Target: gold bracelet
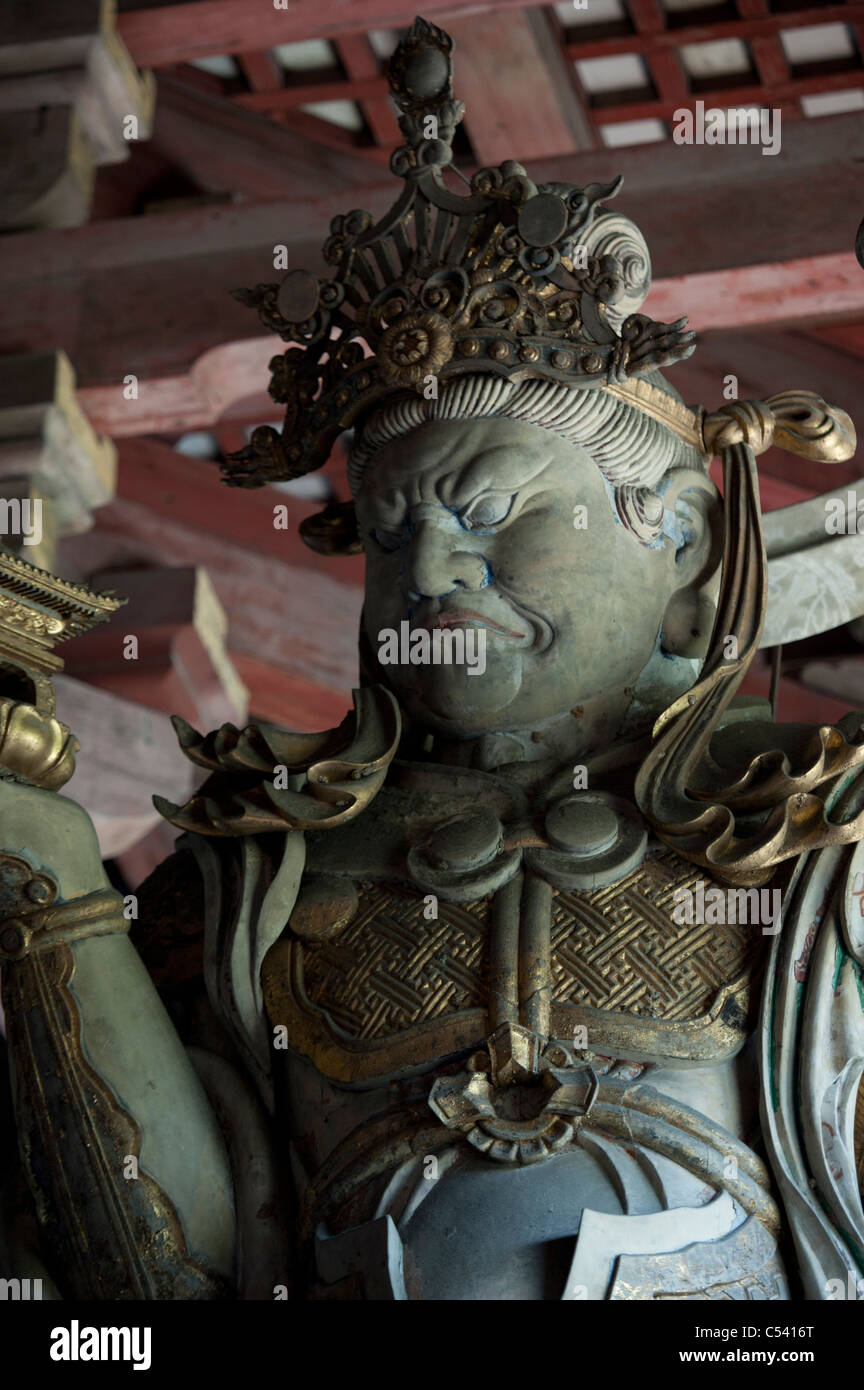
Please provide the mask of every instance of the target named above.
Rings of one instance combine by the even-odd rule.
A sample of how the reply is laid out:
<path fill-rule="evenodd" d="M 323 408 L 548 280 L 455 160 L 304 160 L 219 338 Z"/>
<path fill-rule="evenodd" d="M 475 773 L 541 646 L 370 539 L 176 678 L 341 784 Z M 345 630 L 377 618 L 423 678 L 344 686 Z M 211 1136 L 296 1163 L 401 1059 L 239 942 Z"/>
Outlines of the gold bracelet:
<path fill-rule="evenodd" d="M 10 917 L 0 923 L 0 962 L 20 961 L 30 954 L 90 937 L 117 932 L 128 932 L 131 924 L 123 912 L 124 898 L 112 888 L 98 890 L 61 903 L 55 903 Z M 40 878 L 39 883 L 51 881 Z"/>

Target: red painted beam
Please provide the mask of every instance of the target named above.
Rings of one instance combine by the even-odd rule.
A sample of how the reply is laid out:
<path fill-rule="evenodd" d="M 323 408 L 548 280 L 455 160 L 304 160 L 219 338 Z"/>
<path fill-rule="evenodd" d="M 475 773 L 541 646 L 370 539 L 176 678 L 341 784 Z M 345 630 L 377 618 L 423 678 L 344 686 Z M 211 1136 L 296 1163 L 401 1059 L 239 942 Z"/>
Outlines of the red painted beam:
<path fill-rule="evenodd" d="M 591 107 L 591 117 L 602 125 L 653 118 L 669 120 L 681 109 L 695 111 L 697 102 L 701 102 L 705 109 L 750 106 L 781 106 L 795 102 L 803 96 L 864 87 L 864 69 L 858 68 L 843 72 L 793 79 L 770 88 L 755 84 L 695 93 L 684 93 L 676 98 L 663 97 L 629 101 L 605 105 L 596 104 Z"/>
<path fill-rule="evenodd" d="M 864 323 L 847 323 L 832 325 L 821 325 L 810 330 L 810 335 L 816 338 L 841 348 L 844 352 L 855 358 L 864 359 Z"/>
<path fill-rule="evenodd" d="M 214 54 L 249 52 L 311 38 L 338 39 L 341 35 L 379 29 L 406 29 L 415 18 L 416 4 L 398 0 L 290 0 L 288 9 L 276 9 L 270 4 L 250 5 L 248 0 L 196 0 L 119 14 L 116 28 L 139 67 L 156 67 Z M 846 23 L 864 22 L 864 3 L 828 5 L 747 18 L 738 18 L 613 38 L 584 41 L 575 38 L 570 45 L 575 56 L 585 57 L 624 52 L 645 52 L 648 45 L 664 44 L 668 46 L 733 37 L 752 38 L 788 29 L 835 22 Z M 539 7 L 544 0 L 423 0 L 423 16 L 445 27 L 462 14 L 483 26 L 482 16 Z"/>
<path fill-rule="evenodd" d="M 665 29 L 665 15 L 657 0 L 628 0 L 627 8 L 637 33 L 648 36 L 661 32 Z"/>
<path fill-rule="evenodd" d="M 258 111 L 244 109 L 239 101 L 198 91 L 171 77 L 159 77 L 156 115 L 151 148 L 184 170 L 198 186 L 214 191 L 239 193 L 255 202 L 278 198 L 289 185 L 319 197 L 340 190 L 358 178 L 358 150 L 351 134 L 307 115 L 303 141 L 296 140 L 290 132 L 266 119 Z"/>
<path fill-rule="evenodd" d="M 475 18 L 458 18 L 449 25 L 456 51 L 454 92 L 466 105 L 465 126 L 479 165 L 496 165 L 515 157 L 526 162 L 537 158 L 574 153 L 579 146 L 558 97 L 549 63 L 543 56 L 528 15 L 515 13 L 496 15 L 494 22 L 479 25 Z M 559 63 L 558 52 L 546 56 Z"/>
<path fill-rule="evenodd" d="M 775 36 L 781 31 L 830 23 L 864 22 L 864 3 L 860 0 L 797 10 L 784 10 L 759 16 L 733 18 L 658 30 L 594 38 L 583 38 L 573 34 L 565 43 L 572 60 L 628 53 L 648 54 L 655 49 L 676 49 L 688 44 L 738 38 L 749 42 L 757 38 Z"/>
<path fill-rule="evenodd" d="M 287 0 L 288 7 L 277 9 L 270 3 L 250 5 L 249 0 L 197 0 L 193 3 L 178 3 L 119 14 L 117 30 L 139 67 L 154 67 L 214 54 L 242 53 L 313 38 L 336 38 L 346 33 L 408 28 L 414 20 L 417 8 L 415 0 L 311 0 Z M 446 25 L 447 19 L 460 14 L 479 16 L 508 9 L 524 9 L 544 0 L 424 0 L 422 8 L 425 19 Z"/>
<path fill-rule="evenodd" d="M 860 319 L 864 314 L 864 276 L 852 252 L 839 253 L 773 264 L 752 265 L 694 275 L 672 277 L 654 282 L 646 302 L 646 313 L 667 323 L 686 313 L 696 331 L 732 327 L 818 323 L 820 319 L 843 316 Z"/>
<path fill-rule="evenodd" d="M 377 75 L 360 78 L 339 79 L 266 89 L 257 89 L 253 92 L 236 94 L 233 99 L 236 104 L 252 110 L 276 112 L 295 109 L 312 103 L 336 100 L 351 100 L 361 102 L 371 99 L 386 99 L 390 88 L 385 78 Z M 396 126 L 396 138 L 400 134 Z"/>
<path fill-rule="evenodd" d="M 394 107 L 388 95 L 389 85 L 381 76 L 379 60 L 366 35 L 346 34 L 338 40 L 338 50 L 343 66 L 352 85 L 370 80 L 376 80 L 380 85 L 379 92 L 362 98 L 362 107 L 366 121 L 378 145 L 389 150 L 402 143 L 402 139 Z"/>
<path fill-rule="evenodd" d="M 303 676 L 241 654 L 232 653 L 232 661 L 250 694 L 250 720 L 266 720 L 299 732 L 317 732 L 338 726 L 351 708 L 350 691 L 337 692 L 310 681 Z"/>
<path fill-rule="evenodd" d="M 289 264 L 328 274 L 320 250 L 331 217 L 357 206 L 381 216 L 392 204 L 400 185 L 383 170 L 369 171 L 354 157 L 343 191 L 321 196 L 309 182 L 284 176 L 280 200 L 269 203 L 224 204 L 100 222 L 61 231 L 21 233 L 5 238 L 0 263 L 0 352 L 40 351 L 47 341 L 68 351 L 82 385 L 106 388 L 99 413 L 114 411 L 121 432 L 136 433 L 153 427 L 138 422 L 135 411 L 145 400 L 124 402 L 123 378 L 131 372 L 143 383 L 175 377 L 178 394 L 204 353 L 264 335 L 255 314 L 229 296 L 232 288 L 274 279 L 273 247 L 286 244 Z M 668 140 L 646 149 L 599 150 L 532 162 L 530 172 L 535 181 L 605 181 L 623 173 L 625 185 L 615 206 L 637 223 L 648 241 L 657 278 L 850 250 L 861 215 L 860 113 L 795 122 L 784 128 L 781 155 L 771 159 L 752 146 L 677 146 Z M 817 286 L 805 290 L 814 321 L 824 321 Z M 211 421 L 247 390 L 242 389 L 209 414 Z M 858 316 L 853 305 L 831 313 L 833 318 Z M 196 402 L 197 392 L 190 398 L 176 397 L 180 412 Z M 266 380 L 266 356 L 253 388 Z M 691 310 L 687 300 L 678 299 L 678 314 Z M 772 315 L 770 293 L 764 307 Z"/>
<path fill-rule="evenodd" d="M 254 92 L 269 91 L 280 88 L 284 81 L 284 73 L 272 52 L 266 49 L 262 51 L 241 54 L 239 60 L 244 74 Z"/>
<path fill-rule="evenodd" d="M 85 578 L 96 573 L 159 566 L 193 565 L 205 568 L 228 619 L 227 650 L 232 661 L 245 656 L 280 669 L 341 695 L 357 680 L 357 634 L 363 590 L 353 577 L 362 571 L 362 556 L 324 561 L 302 547 L 293 531 L 293 516 L 289 511 L 289 530 L 274 532 L 269 506 L 285 498 L 276 491 L 246 494 L 222 485 L 215 470 L 198 463 L 201 487 L 146 493 L 143 501 L 119 497 L 98 512 L 93 529 L 85 535 L 62 540 L 58 567 L 68 576 Z M 223 534 L 230 524 L 213 490 L 219 490 L 232 514 L 230 535 Z M 245 509 L 249 501 L 264 507 L 256 523 Z"/>
<path fill-rule="evenodd" d="M 361 164 L 370 164 L 384 171 L 389 169 L 390 152 L 376 147 L 360 144 L 360 135 L 306 111 L 288 111 L 281 116 L 279 123 L 291 131 L 301 145 L 305 142 L 341 152 Z"/>
<path fill-rule="evenodd" d="M 252 550 L 258 555 L 270 555 L 282 562 L 338 577 L 343 583 L 363 585 L 363 557 L 328 559 L 310 550 L 296 533 L 301 519 L 321 509 L 319 503 L 302 501 L 270 488 L 252 490 L 229 488 L 221 479 L 217 465 L 188 458 L 166 445 L 150 439 L 127 439 L 119 443 L 117 497 L 143 505 L 155 516 Z M 284 505 L 287 510 L 287 530 L 274 527 L 274 507 Z"/>
<path fill-rule="evenodd" d="M 851 252 L 781 263 L 741 267 L 654 281 L 645 308 L 656 319 L 669 323 L 686 314 L 695 331 L 796 324 L 807 326 L 834 316 L 864 318 L 864 277 Z M 126 400 L 119 386 L 82 387 L 77 394 L 96 431 L 118 439 L 150 433 L 169 433 L 212 426 L 241 401 L 258 397 L 263 418 L 278 418 L 279 412 L 263 395 L 269 380 L 268 362 L 281 346 L 274 336 L 224 344 L 204 354 L 187 375 L 151 378 L 140 383 L 138 400 Z M 723 383 L 718 376 L 715 393 L 719 399 Z M 244 419 L 256 413 L 244 406 Z"/>

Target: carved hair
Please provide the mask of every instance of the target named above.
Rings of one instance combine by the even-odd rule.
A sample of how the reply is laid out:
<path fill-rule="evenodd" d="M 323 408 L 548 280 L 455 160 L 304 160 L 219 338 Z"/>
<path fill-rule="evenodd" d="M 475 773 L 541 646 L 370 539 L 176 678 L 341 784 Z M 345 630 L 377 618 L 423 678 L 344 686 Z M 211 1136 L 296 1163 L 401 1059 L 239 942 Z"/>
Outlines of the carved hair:
<path fill-rule="evenodd" d="M 364 471 L 371 458 L 388 444 L 433 421 L 498 417 L 512 418 L 547 429 L 585 448 L 615 491 L 615 506 L 622 523 L 643 543 L 650 544 L 663 532 L 663 502 L 655 487 L 673 468 L 705 468 L 701 455 L 670 430 L 641 411 L 598 389 L 573 389 L 560 383 L 538 380 L 519 381 L 474 373 L 444 384 L 437 398 L 427 399 L 418 395 L 386 403 L 370 414 L 355 435 L 349 458 L 348 477 L 355 498 L 362 488 Z M 672 394 L 669 385 L 655 373 L 653 382 Z"/>

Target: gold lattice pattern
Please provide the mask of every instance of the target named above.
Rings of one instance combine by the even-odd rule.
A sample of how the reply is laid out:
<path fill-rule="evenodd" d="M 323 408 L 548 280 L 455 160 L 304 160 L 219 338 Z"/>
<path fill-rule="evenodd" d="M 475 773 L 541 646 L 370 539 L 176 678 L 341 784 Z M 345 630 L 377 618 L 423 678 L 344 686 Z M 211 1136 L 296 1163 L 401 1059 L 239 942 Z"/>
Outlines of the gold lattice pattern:
<path fill-rule="evenodd" d="M 762 939 L 759 926 L 679 924 L 673 921 L 675 888 L 684 887 L 694 893 L 700 880 L 707 889 L 712 886 L 702 871 L 693 869 L 672 852 L 648 857 L 641 866 L 615 885 L 588 894 L 558 891 L 554 895 L 552 922 L 553 1001 L 670 1020 L 687 1020 L 705 1014 L 720 988 L 745 971 Z"/>
<path fill-rule="evenodd" d="M 485 1005 L 488 900 L 484 899 L 465 905 L 439 903 L 437 921 L 424 918 L 424 899 L 415 892 L 362 883 L 358 885 L 360 902 L 358 914 L 336 941 L 304 947 L 305 990 L 309 1000 L 325 1010 L 336 1025 L 353 1038 L 387 1037 L 415 1024 L 450 1013 Z"/>

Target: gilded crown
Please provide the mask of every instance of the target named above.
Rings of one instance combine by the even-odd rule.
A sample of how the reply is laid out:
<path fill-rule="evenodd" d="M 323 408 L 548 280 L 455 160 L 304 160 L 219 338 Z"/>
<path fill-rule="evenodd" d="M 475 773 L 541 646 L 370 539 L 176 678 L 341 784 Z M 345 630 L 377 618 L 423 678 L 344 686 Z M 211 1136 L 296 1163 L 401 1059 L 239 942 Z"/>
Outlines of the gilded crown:
<path fill-rule="evenodd" d="M 650 262 L 644 241 L 633 224 L 602 206 L 620 190 L 621 178 L 606 185 L 535 184 L 516 161 L 477 171 L 466 193 L 450 188 L 443 175 L 452 163 L 452 140 L 465 110 L 452 91 L 452 39 L 419 17 L 395 50 L 387 73 L 405 143 L 392 154 L 391 170 L 405 185 L 392 209 L 377 223 L 363 210 L 334 218 L 322 255 L 336 269 L 330 280 L 292 269 L 281 282 L 234 292 L 236 297 L 257 309 L 262 323 L 292 345 L 271 360 L 271 397 L 286 408 L 282 432 L 262 425 L 247 448 L 227 460 L 223 470 L 229 485 L 249 487 L 296 477 L 325 464 L 335 439 L 384 397 L 432 391 L 458 374 L 487 372 L 510 378 L 542 378 L 579 388 L 619 388 L 653 370 L 690 356 L 695 344 L 684 318 L 668 326 L 637 312 L 650 284 Z"/>

